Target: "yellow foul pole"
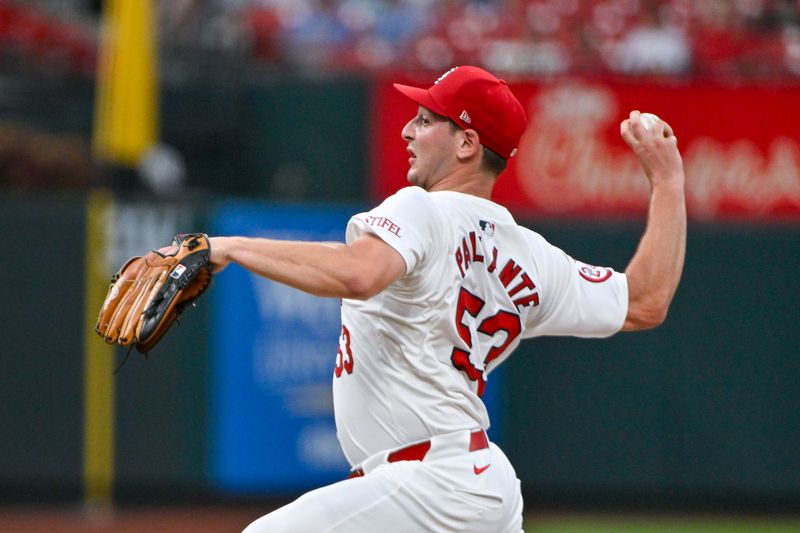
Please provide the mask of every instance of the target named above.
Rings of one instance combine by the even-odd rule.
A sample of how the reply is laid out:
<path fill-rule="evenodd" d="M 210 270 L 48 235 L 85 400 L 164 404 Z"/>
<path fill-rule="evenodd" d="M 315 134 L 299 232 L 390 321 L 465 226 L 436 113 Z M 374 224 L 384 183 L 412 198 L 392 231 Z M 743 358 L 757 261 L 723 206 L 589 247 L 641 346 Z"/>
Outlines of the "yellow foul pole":
<path fill-rule="evenodd" d="M 122 166 L 135 166 L 147 150 L 156 143 L 158 134 L 156 16 L 154 0 L 105 0 L 97 78 L 93 139 L 93 151 L 97 159 Z M 107 504 L 111 502 L 114 482 L 115 428 L 113 361 L 114 350 L 94 333 L 95 322 L 109 282 L 105 261 L 107 248 L 114 229 L 110 227 L 113 210 L 113 199 L 109 193 L 95 192 L 90 195 L 86 211 L 85 325 L 84 360 L 84 464 L 83 475 L 86 502 L 92 504 Z"/>
<path fill-rule="evenodd" d="M 115 444 L 115 391 L 113 377 L 114 349 L 95 333 L 94 327 L 109 285 L 109 277 L 106 267 L 108 243 L 108 231 L 113 209 L 113 199 L 108 192 L 92 192 L 89 197 L 86 209 L 85 289 L 84 330 L 84 428 L 83 465 L 84 495 L 86 503 L 103 505 L 111 502 L 113 492 Z"/>
<path fill-rule="evenodd" d="M 126 166 L 133 166 L 156 141 L 158 133 L 156 16 L 153 0 L 106 0 L 104 9 L 95 106 L 94 151 L 98 158 Z"/>

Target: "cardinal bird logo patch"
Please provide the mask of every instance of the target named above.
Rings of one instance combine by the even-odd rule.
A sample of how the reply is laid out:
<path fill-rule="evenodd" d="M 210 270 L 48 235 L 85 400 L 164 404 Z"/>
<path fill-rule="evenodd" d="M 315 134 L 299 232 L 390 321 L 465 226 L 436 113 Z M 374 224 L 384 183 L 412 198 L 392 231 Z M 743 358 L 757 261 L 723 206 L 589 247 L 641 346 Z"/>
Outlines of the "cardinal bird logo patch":
<path fill-rule="evenodd" d="M 596 283 L 600 283 L 605 281 L 611 277 L 613 271 L 611 269 L 604 267 L 598 267 L 579 262 L 578 263 L 579 268 L 578 271 L 579 275 L 589 282 Z"/>

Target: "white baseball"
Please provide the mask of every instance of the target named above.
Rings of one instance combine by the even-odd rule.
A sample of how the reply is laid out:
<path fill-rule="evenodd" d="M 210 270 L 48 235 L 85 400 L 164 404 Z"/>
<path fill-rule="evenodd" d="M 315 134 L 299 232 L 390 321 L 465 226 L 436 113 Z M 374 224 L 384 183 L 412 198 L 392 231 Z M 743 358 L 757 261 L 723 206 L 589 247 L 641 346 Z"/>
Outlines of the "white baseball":
<path fill-rule="evenodd" d="M 640 118 L 642 124 L 647 130 L 651 130 L 655 124 L 661 120 L 659 117 L 654 114 L 650 113 L 641 113 Z"/>

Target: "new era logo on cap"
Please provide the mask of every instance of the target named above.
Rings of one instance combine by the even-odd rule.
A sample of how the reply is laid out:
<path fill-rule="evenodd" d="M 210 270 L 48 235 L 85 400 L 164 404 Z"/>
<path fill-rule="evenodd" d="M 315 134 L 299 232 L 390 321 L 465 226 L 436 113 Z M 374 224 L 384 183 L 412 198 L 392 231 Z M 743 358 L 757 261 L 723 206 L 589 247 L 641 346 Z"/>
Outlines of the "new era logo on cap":
<path fill-rule="evenodd" d="M 430 88 L 426 89 L 398 84 L 394 84 L 395 88 L 413 101 L 435 113 L 449 118 L 464 129 L 472 129 L 477 132 L 482 144 L 506 159 L 514 155 L 520 139 L 526 128 L 526 117 L 523 107 L 513 94 L 506 83 L 481 68 L 470 66 L 460 66 L 451 69 L 443 74 Z"/>

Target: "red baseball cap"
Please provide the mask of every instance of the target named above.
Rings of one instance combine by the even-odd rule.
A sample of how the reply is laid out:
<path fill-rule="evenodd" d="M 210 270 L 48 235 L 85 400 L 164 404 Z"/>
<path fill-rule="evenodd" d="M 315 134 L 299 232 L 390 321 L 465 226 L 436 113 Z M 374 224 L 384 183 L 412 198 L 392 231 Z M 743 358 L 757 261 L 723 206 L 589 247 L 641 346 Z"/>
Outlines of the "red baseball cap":
<path fill-rule="evenodd" d="M 428 89 L 419 88 L 400 84 L 394 84 L 395 88 L 413 101 L 435 113 L 447 117 L 464 129 L 474 129 L 479 135 L 481 143 L 507 160 L 516 153 L 518 144 L 527 124 L 525 111 L 506 83 L 483 69 L 473 66 L 459 66 L 453 68 L 444 74 Z"/>

